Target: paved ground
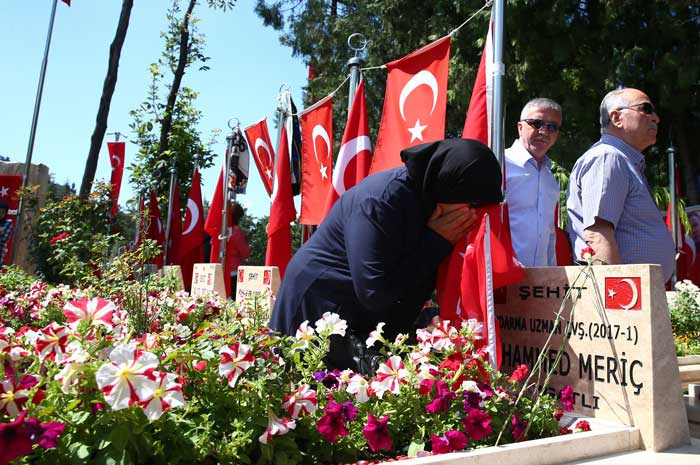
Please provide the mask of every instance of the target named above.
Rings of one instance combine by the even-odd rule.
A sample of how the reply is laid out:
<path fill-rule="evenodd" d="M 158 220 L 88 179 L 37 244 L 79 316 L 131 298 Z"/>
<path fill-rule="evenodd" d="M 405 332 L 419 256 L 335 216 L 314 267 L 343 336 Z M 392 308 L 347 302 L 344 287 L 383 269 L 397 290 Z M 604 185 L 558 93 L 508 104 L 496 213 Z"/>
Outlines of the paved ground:
<path fill-rule="evenodd" d="M 700 439 L 692 438 L 690 445 L 668 450 L 660 453 L 656 453 L 648 451 L 637 451 L 626 453 L 618 454 L 592 459 L 570 462 L 561 465 L 668 465 L 700 465 Z"/>

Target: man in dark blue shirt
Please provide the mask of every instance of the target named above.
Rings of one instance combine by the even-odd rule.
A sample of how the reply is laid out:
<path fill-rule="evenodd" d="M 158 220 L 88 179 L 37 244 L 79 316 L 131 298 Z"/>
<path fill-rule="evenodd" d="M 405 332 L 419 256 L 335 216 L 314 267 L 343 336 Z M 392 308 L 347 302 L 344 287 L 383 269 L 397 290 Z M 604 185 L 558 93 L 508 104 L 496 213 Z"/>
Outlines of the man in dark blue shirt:
<path fill-rule="evenodd" d="M 472 206 L 502 201 L 500 166 L 490 149 L 479 141 L 464 139 L 450 139 L 412 147 L 400 152 L 406 166 L 376 173 L 345 193 L 336 203 L 316 232 L 291 259 L 278 293 L 270 325 L 272 329 L 292 336 L 306 319 L 312 324 L 326 312 L 338 313 L 347 322 L 349 331 L 363 341 L 379 322 L 385 322 L 384 335 L 390 338 L 397 334 L 410 332 L 424 304 L 434 289 L 438 265 L 449 255 L 454 244 L 476 225 L 476 216 Z M 335 364 L 338 368 L 349 365 L 340 352 L 332 347 L 330 357 L 339 356 Z"/>

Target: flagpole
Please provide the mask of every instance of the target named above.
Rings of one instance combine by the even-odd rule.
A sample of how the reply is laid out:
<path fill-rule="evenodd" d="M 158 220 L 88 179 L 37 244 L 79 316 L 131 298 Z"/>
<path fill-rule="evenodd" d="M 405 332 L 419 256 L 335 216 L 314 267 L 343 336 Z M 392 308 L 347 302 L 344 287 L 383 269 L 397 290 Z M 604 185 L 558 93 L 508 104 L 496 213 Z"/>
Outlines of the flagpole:
<path fill-rule="evenodd" d="M 485 228 L 484 240 L 485 276 L 486 304 L 487 344 L 490 364 L 495 370 L 497 367 L 497 346 L 495 324 L 495 313 L 493 291 L 493 280 L 490 233 L 490 223 L 489 214 L 484 214 Z"/>
<path fill-rule="evenodd" d="M 27 186 L 32 158 L 36 132 L 45 78 L 49 52 L 57 4 L 58 0 L 54 0 L 52 7 L 42 63 L 40 73 L 35 102 L 25 163 L 25 168 L 22 183 L 22 190 Z M 20 236 L 23 205 L 22 197 L 20 196 L 15 221 L 16 221 L 15 230 L 15 239 L 13 242 L 10 263 L 14 262 L 14 259 Z"/>
<path fill-rule="evenodd" d="M 670 145 L 666 150 L 668 158 L 669 188 L 669 201 L 671 208 L 669 208 L 671 215 L 671 233 L 672 233 L 675 250 L 676 252 L 679 248 L 678 237 L 678 215 L 676 193 L 676 179 L 675 154 L 676 150 L 674 146 Z M 671 285 L 675 284 L 677 280 L 677 260 L 674 261 L 673 273 L 671 279 Z"/>
<path fill-rule="evenodd" d="M 222 218 L 221 227 L 219 238 L 219 253 L 218 262 L 222 264 L 225 270 L 226 256 L 226 246 L 229 232 L 228 231 L 228 206 L 230 193 L 229 192 L 229 185 L 230 163 L 231 153 L 233 146 L 233 128 L 231 128 L 229 120 L 229 126 L 231 129 L 231 133 L 226 137 L 227 143 L 227 147 L 225 153 L 224 165 L 223 188 Z"/>
<path fill-rule="evenodd" d="M 493 10 L 493 60 L 492 113 L 491 117 L 492 137 L 492 149 L 502 167 L 504 162 L 503 123 L 503 84 L 505 71 L 505 67 L 503 61 L 503 43 L 504 14 L 505 0 L 495 0 Z"/>
<path fill-rule="evenodd" d="M 166 225 L 164 254 L 163 261 L 164 265 L 167 265 L 167 261 L 171 245 L 170 241 L 170 237 L 172 225 L 173 205 L 174 201 L 176 180 L 176 160 L 173 159 L 170 169 L 170 183 L 169 187 L 168 214 Z"/>
<path fill-rule="evenodd" d="M 361 51 L 365 50 L 367 44 L 367 40 L 363 34 L 359 33 L 353 33 L 348 37 L 347 42 L 349 48 L 354 51 L 354 56 L 349 59 L 347 63 L 350 69 L 350 75 L 348 105 L 348 116 L 353 102 L 356 90 L 359 85 L 359 82 L 361 78 L 361 70 L 360 70 L 363 60 L 358 56 Z M 356 38 L 360 41 L 360 44 L 353 45 L 353 39 Z"/>

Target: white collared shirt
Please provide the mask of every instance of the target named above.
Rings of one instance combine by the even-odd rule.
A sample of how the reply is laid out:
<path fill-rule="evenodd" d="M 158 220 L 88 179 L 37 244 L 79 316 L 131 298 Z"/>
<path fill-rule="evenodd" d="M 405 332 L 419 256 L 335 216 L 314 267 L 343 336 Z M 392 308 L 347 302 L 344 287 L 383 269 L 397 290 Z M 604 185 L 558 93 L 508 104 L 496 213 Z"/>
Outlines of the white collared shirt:
<path fill-rule="evenodd" d="M 551 160 L 545 155 L 540 168 L 536 161 L 519 140 L 515 140 L 512 146 L 505 150 L 506 170 L 506 196 L 509 207 L 509 216 L 512 242 L 516 255 L 524 266 L 556 266 L 555 225 L 554 213 L 560 194 L 559 185 L 551 171 Z"/>

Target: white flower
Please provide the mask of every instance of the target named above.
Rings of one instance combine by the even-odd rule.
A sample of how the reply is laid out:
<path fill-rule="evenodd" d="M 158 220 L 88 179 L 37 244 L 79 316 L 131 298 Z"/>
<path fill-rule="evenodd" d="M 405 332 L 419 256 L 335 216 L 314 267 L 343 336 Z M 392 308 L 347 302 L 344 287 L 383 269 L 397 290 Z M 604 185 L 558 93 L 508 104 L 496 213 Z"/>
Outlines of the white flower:
<path fill-rule="evenodd" d="M 105 396 L 106 402 L 115 410 L 125 409 L 134 403 L 151 397 L 157 386 L 153 373 L 158 364 L 158 359 L 156 355 L 136 349 L 135 344 L 117 346 L 109 355 L 110 362 L 103 365 L 97 371 L 96 378 L 98 386 Z"/>
<path fill-rule="evenodd" d="M 335 334 L 342 336 L 346 335 L 347 324 L 345 320 L 340 319 L 339 315 L 331 312 L 327 312 L 322 315 L 321 319 L 317 320 L 315 325 L 316 327 L 316 331 L 321 335 L 327 336 Z"/>
<path fill-rule="evenodd" d="M 355 374 L 350 380 L 346 389 L 347 392 L 354 395 L 357 401 L 361 403 L 364 403 L 368 401 L 370 397 L 370 385 L 368 381 L 363 376 L 359 374 Z"/>
<path fill-rule="evenodd" d="M 295 420 L 288 418 L 279 419 L 272 411 L 268 411 L 269 422 L 266 430 L 259 438 L 259 442 L 266 445 L 273 436 L 283 435 L 287 433 L 292 429 L 295 429 L 296 425 Z"/>
<path fill-rule="evenodd" d="M 61 389 L 63 393 L 68 394 L 70 393 L 70 387 L 74 385 L 83 371 L 85 362 L 89 360 L 89 353 L 82 348 L 81 344 L 77 341 L 71 341 L 66 348 L 66 356 L 60 361 L 64 366 L 62 370 L 53 378 L 56 380 L 61 382 Z"/>
<path fill-rule="evenodd" d="M 465 336 L 470 338 L 474 340 L 478 340 L 482 339 L 484 332 L 484 324 L 475 319 L 469 319 L 461 322 L 461 329 L 465 332 Z"/>
<path fill-rule="evenodd" d="M 236 342 L 235 344 L 222 347 L 220 350 L 222 356 L 219 367 L 219 374 L 227 379 L 230 387 L 234 387 L 239 376 L 245 371 L 254 363 L 255 359 L 251 351 L 249 346 Z"/>
<path fill-rule="evenodd" d="M 313 338 L 315 332 L 313 328 L 309 326 L 308 320 L 306 320 L 300 324 L 296 332 L 295 337 L 300 343 L 295 344 L 295 349 L 305 349 L 309 347 L 310 340 Z"/>
<path fill-rule="evenodd" d="M 153 372 L 156 379 L 156 387 L 151 396 L 139 402 L 149 420 L 157 420 L 166 411 L 172 408 L 185 406 L 185 402 L 182 393 L 182 385 L 176 382 L 178 377 L 174 374 L 161 372 Z"/>
<path fill-rule="evenodd" d="M 383 333 L 383 328 L 385 325 L 384 321 L 377 324 L 375 331 L 370 332 L 369 336 L 366 341 L 366 345 L 368 348 L 373 346 L 376 341 L 384 342 L 385 341 L 382 335 Z"/>

